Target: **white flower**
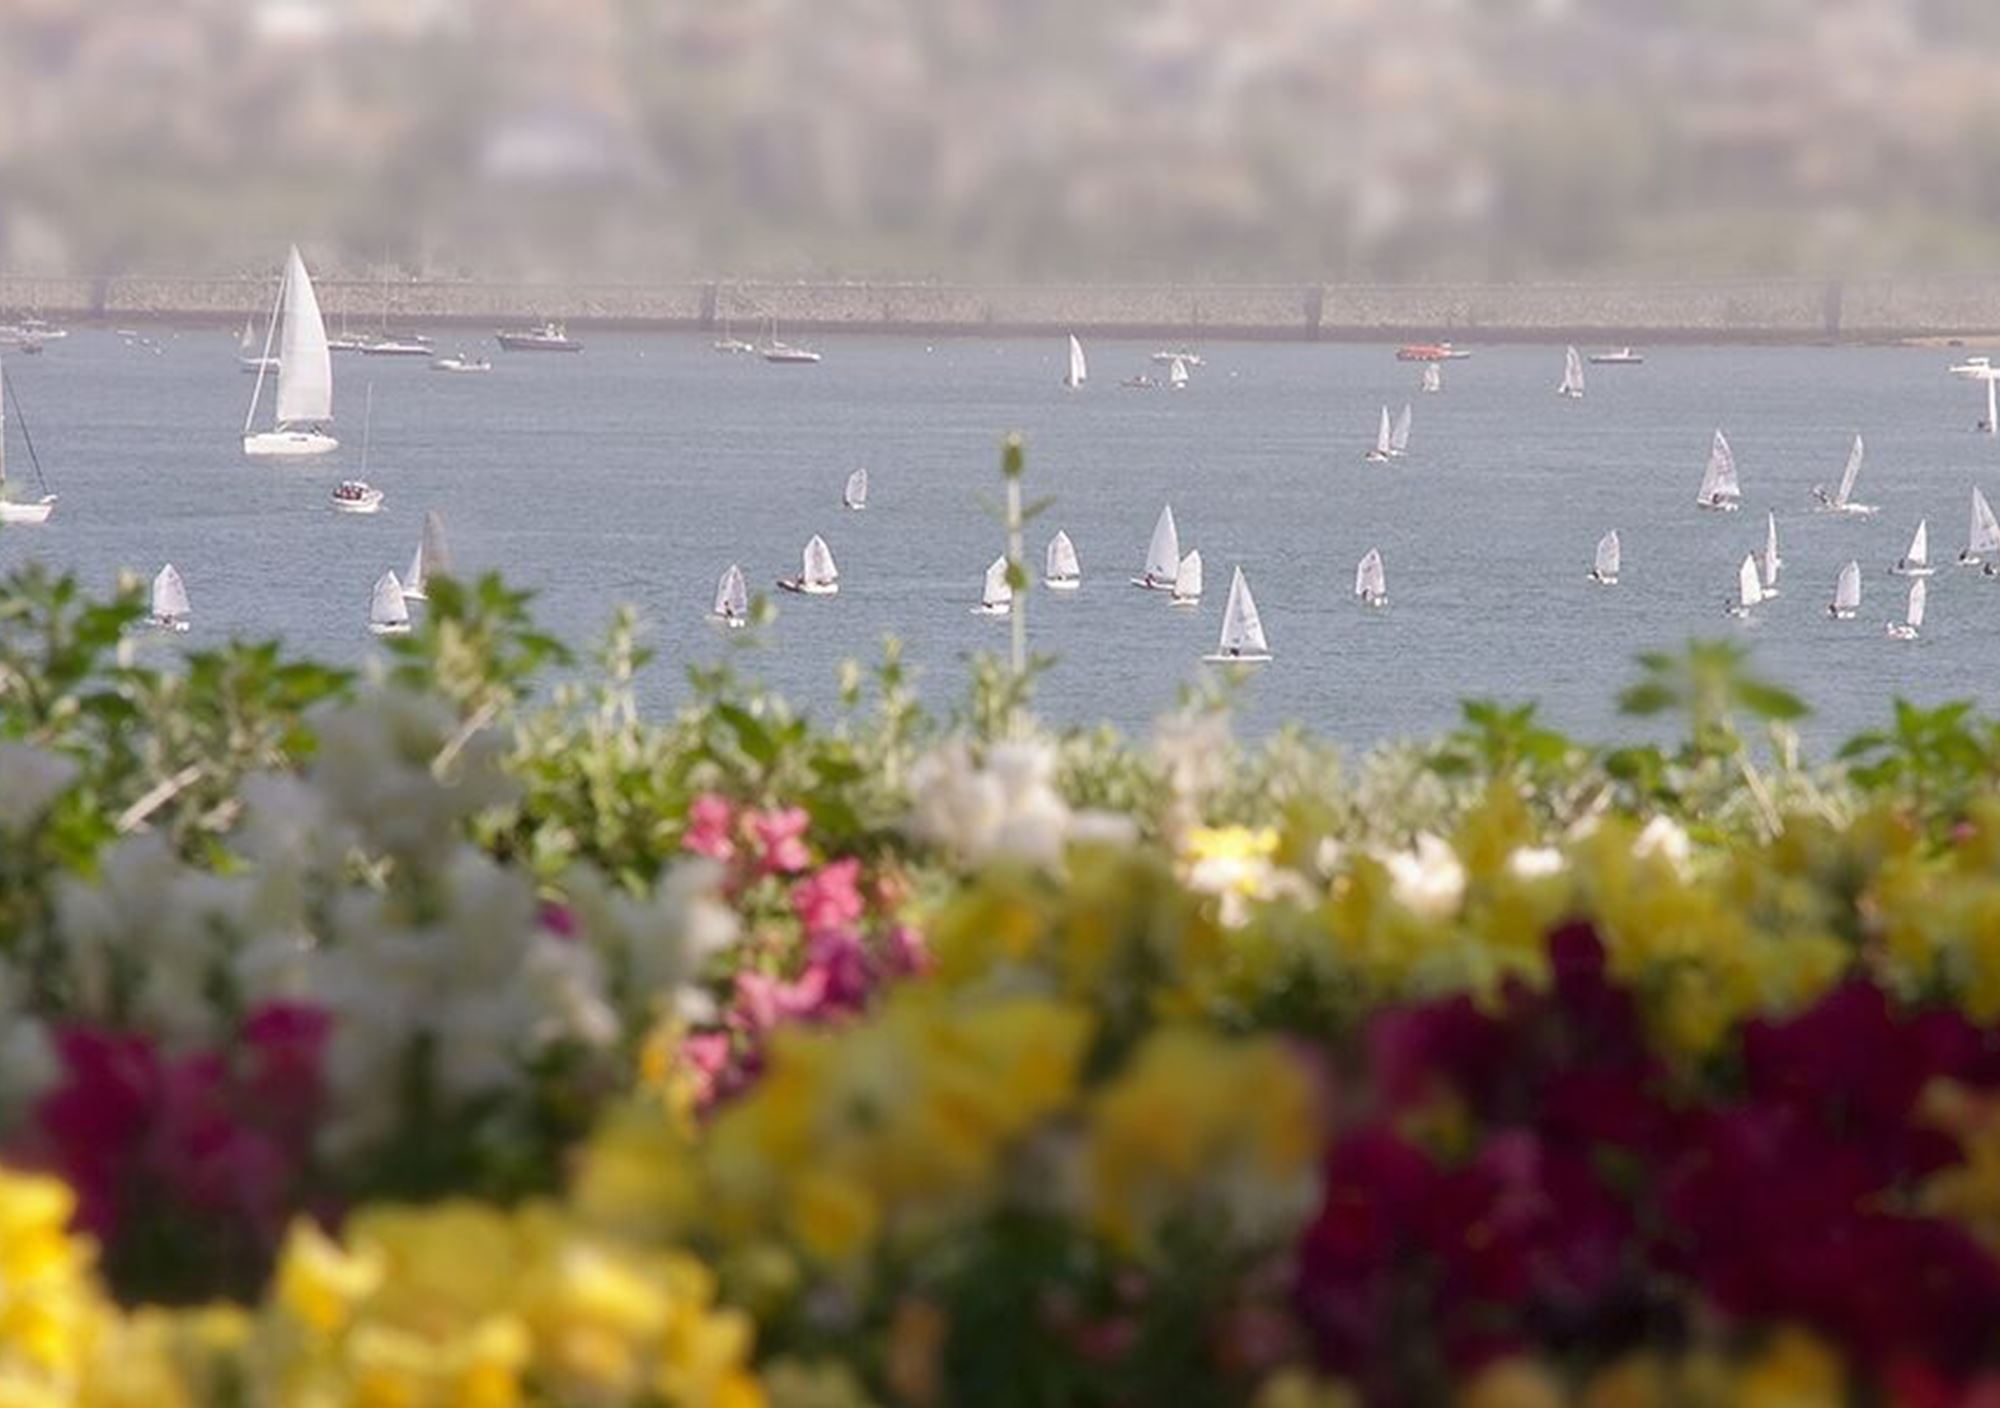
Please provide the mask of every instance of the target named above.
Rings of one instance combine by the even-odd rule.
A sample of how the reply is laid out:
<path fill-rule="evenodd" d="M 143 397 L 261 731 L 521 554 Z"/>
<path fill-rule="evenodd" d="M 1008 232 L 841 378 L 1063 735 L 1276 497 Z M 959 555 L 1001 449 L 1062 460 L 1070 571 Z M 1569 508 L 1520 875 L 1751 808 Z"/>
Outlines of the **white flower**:
<path fill-rule="evenodd" d="M 0 835 L 19 834 L 36 822 L 56 798 L 72 784 L 78 772 L 77 764 L 67 757 L 26 744 L 0 741 Z"/>
<path fill-rule="evenodd" d="M 1691 857 L 1692 849 L 1690 839 L 1686 831 L 1666 815 L 1657 815 L 1649 821 L 1634 841 L 1632 854 L 1641 858 L 1656 856 L 1663 859 L 1678 872 L 1684 873 Z"/>
<path fill-rule="evenodd" d="M 1565 869 L 1566 861 L 1561 851 L 1551 847 L 1522 847 L 1513 851 L 1508 858 L 1508 869 L 1516 878 L 1527 880 L 1547 878 L 1560 874 Z"/>
<path fill-rule="evenodd" d="M 1099 814 L 1074 815 L 1056 786 L 1057 755 L 1052 747 L 1039 740 L 1006 741 L 987 748 L 983 763 L 966 740 L 956 738 L 918 760 L 910 774 L 913 811 L 910 826 L 919 838 L 946 850 L 962 863 L 974 867 L 1002 857 L 1054 867 L 1072 839 L 1102 842 L 1129 839 L 1136 832 L 1129 822 Z"/>
<path fill-rule="evenodd" d="M 1461 904 L 1466 884 L 1466 871 L 1450 846 L 1435 835 L 1424 833 L 1417 836 L 1413 850 L 1388 853 L 1381 858 L 1391 878 L 1393 898 L 1405 908 L 1424 919 L 1441 920 L 1455 916 Z"/>

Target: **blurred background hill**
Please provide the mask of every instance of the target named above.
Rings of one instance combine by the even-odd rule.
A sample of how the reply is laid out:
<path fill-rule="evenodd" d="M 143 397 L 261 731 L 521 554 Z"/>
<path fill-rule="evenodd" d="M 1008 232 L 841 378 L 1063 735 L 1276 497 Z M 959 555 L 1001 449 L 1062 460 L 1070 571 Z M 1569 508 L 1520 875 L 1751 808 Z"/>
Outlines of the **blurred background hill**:
<path fill-rule="evenodd" d="M 20 272 L 235 272 L 266 268 L 292 237 L 331 272 L 642 279 L 714 276 L 1113 280 L 1664 278 L 1970 269 L 2000 266 L 2000 0 L 6 0 L 0 7 L 0 266 Z"/>

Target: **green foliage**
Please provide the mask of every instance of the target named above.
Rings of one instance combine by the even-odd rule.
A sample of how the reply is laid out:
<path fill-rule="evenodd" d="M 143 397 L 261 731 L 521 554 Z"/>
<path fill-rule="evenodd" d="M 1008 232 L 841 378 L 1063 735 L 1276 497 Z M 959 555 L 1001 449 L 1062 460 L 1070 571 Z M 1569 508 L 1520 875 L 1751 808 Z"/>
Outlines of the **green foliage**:
<path fill-rule="evenodd" d="M 1971 799 L 2000 779 L 2000 723 L 1975 716 L 1972 700 L 1952 701 L 1927 710 L 1900 697 L 1893 702 L 1894 722 L 1888 730 L 1870 730 L 1852 738 L 1839 750 L 1838 757 L 1849 765 L 1851 782 L 1864 792 L 1900 797 L 1935 826 L 1947 830 L 1964 816 Z"/>

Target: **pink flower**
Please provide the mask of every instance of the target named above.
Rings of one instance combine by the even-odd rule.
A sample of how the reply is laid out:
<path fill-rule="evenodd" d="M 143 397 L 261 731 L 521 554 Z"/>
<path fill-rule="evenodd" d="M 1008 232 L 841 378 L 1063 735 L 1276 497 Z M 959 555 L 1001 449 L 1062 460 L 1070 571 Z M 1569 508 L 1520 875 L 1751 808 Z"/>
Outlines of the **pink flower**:
<path fill-rule="evenodd" d="M 858 887 L 860 860 L 850 857 L 829 864 L 793 887 L 792 899 L 794 910 L 809 935 L 852 926 L 861 918 L 865 906 Z"/>
<path fill-rule="evenodd" d="M 748 821 L 758 852 L 758 868 L 762 874 L 794 874 L 805 870 L 811 865 L 811 856 L 802 838 L 809 825 L 809 815 L 801 808 L 794 807 L 775 811 L 750 813 Z"/>
<path fill-rule="evenodd" d="M 824 969 L 810 968 L 796 982 L 787 982 L 756 973 L 738 973 L 736 980 L 736 995 L 730 1017 L 731 1025 L 752 1034 L 764 1032 L 782 1024 L 812 1017 L 818 1013 L 826 999 L 828 975 Z"/>
<path fill-rule="evenodd" d="M 929 971 L 932 961 L 922 932 L 905 925 L 897 925 L 890 930 L 884 942 L 885 965 L 888 976 L 899 978 L 917 976 Z"/>
<path fill-rule="evenodd" d="M 682 837 L 682 849 L 718 861 L 728 861 L 735 855 L 735 844 L 732 837 L 735 820 L 733 808 L 727 799 L 713 793 L 704 793 L 695 797 L 689 805 L 687 821 Z"/>
<path fill-rule="evenodd" d="M 578 923 L 575 913 L 568 906 L 554 902 L 544 902 L 539 906 L 537 920 L 540 928 L 563 939 L 575 939 L 578 934 Z"/>

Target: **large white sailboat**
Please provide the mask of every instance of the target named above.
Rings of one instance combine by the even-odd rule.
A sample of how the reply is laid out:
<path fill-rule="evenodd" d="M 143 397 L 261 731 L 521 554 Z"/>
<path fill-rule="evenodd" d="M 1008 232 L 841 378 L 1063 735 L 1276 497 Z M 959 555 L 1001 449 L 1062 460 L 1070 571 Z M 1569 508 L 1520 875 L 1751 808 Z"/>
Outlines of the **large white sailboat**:
<path fill-rule="evenodd" d="M 1904 620 L 1899 623 L 1894 621 L 1885 624 L 1885 631 L 1890 638 L 1904 640 L 1918 639 L 1925 615 L 1927 600 L 1927 581 L 1920 578 L 1911 583 Z"/>
<path fill-rule="evenodd" d="M 1617 530 L 1613 529 L 1603 535 L 1597 545 L 1590 580 L 1601 585 L 1617 585 L 1622 557 L 1621 539 Z"/>
<path fill-rule="evenodd" d="M 738 564 L 731 563 L 719 580 L 710 617 L 731 629 L 740 629 L 748 624 L 749 601 L 746 579 Z"/>
<path fill-rule="evenodd" d="M 322 428 L 332 420 L 332 367 L 326 332 L 314 290 L 296 245 L 289 251 L 281 296 L 266 341 L 266 355 L 281 323 L 273 429 L 262 432 L 252 431 L 267 371 L 260 369 L 244 427 L 243 450 L 248 457 L 302 457 L 329 453 L 339 442 Z"/>
<path fill-rule="evenodd" d="M 1067 367 L 1062 384 L 1069 389 L 1078 389 L 1087 381 L 1087 364 L 1083 348 L 1077 337 L 1072 334 L 1068 340 L 1068 356 Z"/>
<path fill-rule="evenodd" d="M 1163 507 L 1150 540 L 1143 575 L 1130 579 L 1134 585 L 1151 590 L 1171 590 L 1178 573 L 1181 559 L 1177 528 L 1170 504 Z"/>
<path fill-rule="evenodd" d="M 191 606 L 185 586 L 176 569 L 169 563 L 162 567 L 152 583 L 150 598 L 150 621 L 156 628 L 181 633 L 188 632 L 191 622 Z"/>
<path fill-rule="evenodd" d="M 1011 613 L 1014 593 L 1008 578 L 1008 562 L 1003 554 L 996 558 L 989 566 L 983 578 L 981 600 L 973 610 L 974 614 L 990 616 L 1005 616 Z"/>
<path fill-rule="evenodd" d="M 1755 555 L 1746 554 L 1739 568 L 1736 598 L 1726 603 L 1727 614 L 1736 617 L 1747 617 L 1764 599 L 1759 568 Z"/>
<path fill-rule="evenodd" d="M 1927 519 L 1921 519 L 1906 552 L 1891 569 L 1892 574 L 1913 577 L 1927 577 L 1934 571 L 1928 559 L 1928 534 Z"/>
<path fill-rule="evenodd" d="M 1584 364 L 1576 348 L 1570 345 L 1566 350 L 1564 375 L 1557 389 L 1559 395 L 1569 399 L 1581 399 L 1585 393 Z"/>
<path fill-rule="evenodd" d="M 839 590 L 839 574 L 829 547 L 821 536 L 815 534 L 807 543 L 802 553 L 802 572 L 796 577 L 778 579 L 777 584 L 781 589 L 801 594 L 827 596 L 836 595 Z"/>
<path fill-rule="evenodd" d="M 406 634 L 411 630 L 411 619 L 402 585 L 392 569 L 384 572 L 374 585 L 371 601 L 369 626 L 372 633 L 379 635 Z"/>
<path fill-rule="evenodd" d="M 1782 563 L 1778 543 L 1778 535 L 1774 512 L 1767 511 L 1767 535 L 1760 562 L 1762 577 L 1762 595 L 1766 600 L 1779 596 L 1778 577 Z"/>
<path fill-rule="evenodd" d="M 1388 603 L 1385 568 L 1379 549 L 1371 548 L 1357 564 L 1354 591 L 1355 596 L 1365 605 L 1371 607 L 1385 607 Z"/>
<path fill-rule="evenodd" d="M 1742 495 L 1733 453 L 1722 431 L 1718 429 L 1714 435 L 1710 457 L 1696 499 L 1698 507 L 1715 511 L 1734 512 L 1739 510 Z"/>
<path fill-rule="evenodd" d="M 843 506 L 853 512 L 866 510 L 869 490 L 869 479 L 868 470 L 864 467 L 855 470 L 847 477 L 843 492 Z"/>
<path fill-rule="evenodd" d="M 1045 587 L 1057 591 L 1075 591 L 1081 586 L 1080 564 L 1074 544 L 1065 530 L 1058 530 L 1047 546 L 1045 557 Z"/>
<path fill-rule="evenodd" d="M 1203 563 L 1199 549 L 1193 549 L 1185 555 L 1178 567 L 1170 598 L 1171 604 L 1177 607 L 1190 607 L 1198 605 L 1203 591 Z"/>
<path fill-rule="evenodd" d="M 1838 575 L 1833 598 L 1827 609 L 1830 617 L 1840 620 L 1853 619 L 1858 612 L 1861 600 L 1861 574 L 1858 561 L 1851 560 L 1842 567 Z"/>
<path fill-rule="evenodd" d="M 1968 545 L 1957 557 L 1960 565 L 1975 566 L 1984 562 L 1989 554 L 2000 554 L 2000 524 L 1981 489 L 1975 486 L 1971 493 L 1971 512 Z"/>
<path fill-rule="evenodd" d="M 427 600 L 428 580 L 435 575 L 449 575 L 451 571 L 451 557 L 445 538 L 441 516 L 436 510 L 426 511 L 419 543 L 409 569 L 401 584 L 405 600 Z"/>
<path fill-rule="evenodd" d="M 30 462 L 43 493 L 37 501 L 16 501 L 8 497 L 6 471 L 7 405 L 13 398 L 12 386 L 5 381 L 4 369 L 0 367 L 0 524 L 19 525 L 43 524 L 49 520 L 56 503 L 56 496 L 49 492 L 23 418 L 19 417 L 24 444 L 29 452 Z"/>
<path fill-rule="evenodd" d="M 1857 516 L 1873 516 L 1879 511 L 1878 506 L 1855 503 L 1852 498 L 1865 453 L 1863 438 L 1856 434 L 1838 489 L 1830 496 L 1822 485 L 1815 485 L 1812 494 L 1819 511 Z"/>
<path fill-rule="evenodd" d="M 1217 651 L 1204 657 L 1206 662 L 1222 664 L 1268 663 L 1272 657 L 1257 609 L 1241 567 L 1234 569 Z"/>

